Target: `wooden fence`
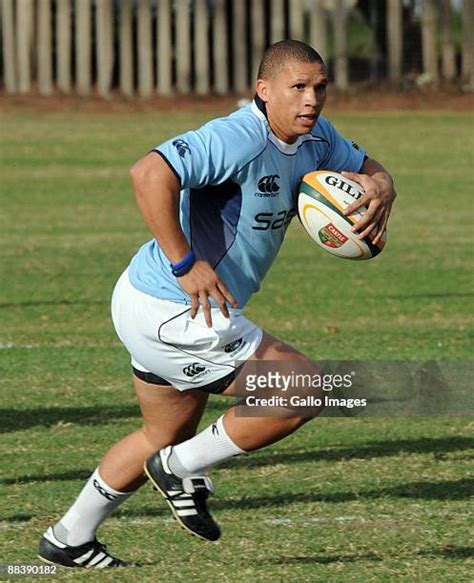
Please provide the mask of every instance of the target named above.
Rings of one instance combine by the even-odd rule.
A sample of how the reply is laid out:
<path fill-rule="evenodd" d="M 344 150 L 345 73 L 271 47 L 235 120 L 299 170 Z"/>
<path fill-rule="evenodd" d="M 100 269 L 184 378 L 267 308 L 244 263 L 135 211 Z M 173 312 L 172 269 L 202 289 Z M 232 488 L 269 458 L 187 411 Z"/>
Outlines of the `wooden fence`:
<path fill-rule="evenodd" d="M 114 89 L 125 95 L 148 97 L 153 94 L 170 95 L 174 92 L 204 95 L 211 93 L 246 92 L 252 84 L 262 52 L 270 43 L 289 37 L 307 41 L 326 56 L 329 35 L 335 40 L 332 48 L 335 84 L 344 91 L 349 85 L 347 46 L 347 14 L 354 0 L 0 0 L 1 18 L 2 85 L 5 92 L 12 93 L 38 92 L 42 95 L 49 95 L 56 91 L 86 95 L 96 91 L 100 96 L 109 97 Z M 393 83 L 400 82 L 402 74 L 402 0 L 387 0 L 388 65 L 389 77 Z M 436 41 L 427 25 L 423 39 L 425 69 L 437 80 Z M 472 33 L 465 32 L 466 54 L 463 61 L 463 74 L 472 88 L 474 63 Z M 444 26 L 443 47 L 443 75 L 453 77 L 453 57 L 449 47 L 449 33 Z M 427 24 L 432 20 L 432 0 L 423 0 Z M 472 18 L 474 0 L 464 0 L 465 5 Z"/>

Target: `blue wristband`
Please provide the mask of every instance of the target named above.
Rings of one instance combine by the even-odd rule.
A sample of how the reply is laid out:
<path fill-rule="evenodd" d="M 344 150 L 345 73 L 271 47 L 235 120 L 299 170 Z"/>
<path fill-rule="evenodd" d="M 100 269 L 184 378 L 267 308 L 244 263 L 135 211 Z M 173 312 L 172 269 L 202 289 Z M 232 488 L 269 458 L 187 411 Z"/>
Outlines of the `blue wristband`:
<path fill-rule="evenodd" d="M 192 268 L 196 260 L 195 253 L 191 250 L 182 260 L 176 263 L 170 263 L 170 265 L 172 272 L 175 277 L 180 277 L 188 273 Z"/>

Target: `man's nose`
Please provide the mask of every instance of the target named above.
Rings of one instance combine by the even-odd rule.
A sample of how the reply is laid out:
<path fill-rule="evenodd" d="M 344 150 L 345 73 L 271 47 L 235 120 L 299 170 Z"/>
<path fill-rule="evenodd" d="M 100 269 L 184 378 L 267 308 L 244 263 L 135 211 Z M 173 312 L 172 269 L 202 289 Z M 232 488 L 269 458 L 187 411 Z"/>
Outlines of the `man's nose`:
<path fill-rule="evenodd" d="M 305 94 L 305 104 L 314 107 L 318 104 L 318 97 L 316 91 L 312 89 L 308 89 L 308 90 Z"/>

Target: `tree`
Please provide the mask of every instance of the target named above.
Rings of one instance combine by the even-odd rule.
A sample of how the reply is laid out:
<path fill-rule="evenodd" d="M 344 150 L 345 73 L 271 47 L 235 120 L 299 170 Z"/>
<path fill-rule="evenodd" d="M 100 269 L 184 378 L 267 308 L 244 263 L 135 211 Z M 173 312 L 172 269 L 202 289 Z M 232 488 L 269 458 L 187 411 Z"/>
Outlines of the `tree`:
<path fill-rule="evenodd" d="M 335 52 L 335 84 L 338 89 L 345 91 L 348 87 L 348 42 L 347 37 L 348 33 L 347 28 L 347 9 L 344 0 L 335 0 L 335 7 L 333 16 L 334 20 Z"/>
<path fill-rule="evenodd" d="M 474 36 L 472 32 L 474 29 L 474 4 L 473 0 L 464 0 L 463 5 L 462 19 L 463 25 L 463 37 L 462 60 L 462 76 L 465 89 L 472 92 L 474 91 Z"/>
<path fill-rule="evenodd" d="M 437 83 L 439 79 L 438 68 L 437 28 L 437 18 L 435 4 L 435 0 L 424 0 L 422 12 L 422 46 L 423 68 L 424 74 L 428 77 L 430 82 Z"/>
<path fill-rule="evenodd" d="M 452 4 L 451 0 L 442 0 L 441 9 L 442 13 L 441 22 L 441 43 L 442 65 L 442 75 L 444 80 L 449 81 L 453 81 L 456 75 L 455 58 L 455 52 L 453 40 L 452 21 Z"/>
<path fill-rule="evenodd" d="M 403 33 L 402 8 L 402 0 L 388 0 L 386 25 L 387 27 L 388 51 L 388 68 L 390 81 L 395 84 L 400 84 L 402 77 L 402 59 L 403 47 L 402 43 Z"/>

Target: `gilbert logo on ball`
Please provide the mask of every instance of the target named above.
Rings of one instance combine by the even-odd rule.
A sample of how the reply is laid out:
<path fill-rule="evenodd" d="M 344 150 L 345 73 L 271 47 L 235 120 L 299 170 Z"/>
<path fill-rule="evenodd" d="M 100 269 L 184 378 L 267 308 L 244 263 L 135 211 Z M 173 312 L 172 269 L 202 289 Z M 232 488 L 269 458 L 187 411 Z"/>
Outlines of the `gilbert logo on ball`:
<path fill-rule="evenodd" d="M 344 216 L 343 211 L 364 194 L 362 187 L 355 182 L 344 177 L 337 172 L 322 170 L 306 174 L 301 181 L 298 198 L 298 212 L 302 225 L 310 236 L 320 248 L 338 257 L 355 260 L 366 260 L 376 256 L 382 251 L 386 240 L 386 231 L 383 235 L 381 240 L 375 245 L 372 241 L 372 234 L 360 240 L 358 234 L 350 231 L 354 224 L 360 220 L 366 211 L 366 207 L 362 207 L 349 216 Z"/>

